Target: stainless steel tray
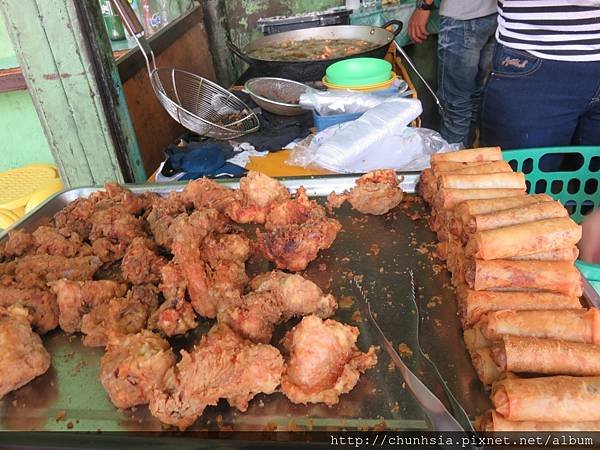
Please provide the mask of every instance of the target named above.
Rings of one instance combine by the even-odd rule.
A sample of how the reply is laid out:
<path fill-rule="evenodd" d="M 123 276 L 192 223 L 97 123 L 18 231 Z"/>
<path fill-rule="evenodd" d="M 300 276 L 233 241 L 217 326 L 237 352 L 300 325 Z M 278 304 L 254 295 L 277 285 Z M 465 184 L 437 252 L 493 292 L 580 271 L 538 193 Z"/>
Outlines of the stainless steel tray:
<path fill-rule="evenodd" d="M 438 368 L 450 389 L 472 419 L 491 405 L 474 372 L 464 345 L 449 275 L 425 250 L 433 246 L 436 237 L 428 228 L 425 219 L 410 219 L 416 214 L 425 217 L 425 207 L 419 204 L 405 203 L 386 216 L 364 216 L 353 211 L 346 205 L 334 213 L 344 226 L 331 249 L 323 252 L 304 274 L 342 301 L 335 318 L 360 327 L 359 347 L 364 350 L 377 341 L 367 324 L 359 319 L 357 301 L 353 300 L 350 280 L 353 275 L 363 275 L 362 284 L 371 302 L 381 327 L 395 347 L 404 342 L 412 349 L 416 338 L 406 331 L 414 329 L 415 312 L 410 305 L 410 281 L 405 270 L 414 270 L 420 314 L 423 318 L 421 328 L 421 344 Z M 161 430 L 161 424 L 150 415 L 146 406 L 124 411 L 118 410 L 111 404 L 98 379 L 99 363 L 103 350 L 83 347 L 78 336 L 70 336 L 56 330 L 43 338 L 52 356 L 52 367 L 47 373 L 26 386 L 6 396 L 0 403 L 0 430 L 67 430 L 71 425 L 74 431 L 138 431 Z M 230 426 L 237 430 L 341 430 L 389 429 L 394 430 L 423 430 L 429 428 L 419 407 L 406 389 L 399 372 L 390 369 L 390 358 L 380 351 L 378 366 L 366 373 L 352 392 L 342 396 L 338 405 L 331 407 L 320 405 L 293 405 L 281 394 L 256 396 L 246 413 L 240 413 L 222 402 L 216 407 L 209 407 L 191 429 L 204 430 Z M 353 187 L 356 176 L 321 176 L 306 178 L 287 178 L 283 183 L 292 190 L 303 185 L 311 196 L 321 199 L 333 190 L 337 192 Z M 69 190 L 59 193 L 14 226 L 31 230 L 73 200 L 87 195 L 100 188 L 91 187 Z M 437 396 L 443 397 L 443 390 L 433 373 L 419 370 L 414 357 L 404 359 Z M 134 192 L 152 191 L 163 194 L 183 188 L 184 183 L 128 186 Z M 414 193 L 418 173 L 406 173 L 402 186 L 405 192 Z M 255 273 L 271 269 L 266 262 L 255 260 L 248 265 L 248 272 Z M 196 337 L 172 340 L 175 348 L 189 347 Z M 199 335 L 207 330 L 213 322 L 205 321 L 195 334 Z M 281 326 L 273 342 L 287 329 Z M 223 183 L 235 188 L 237 182 Z"/>

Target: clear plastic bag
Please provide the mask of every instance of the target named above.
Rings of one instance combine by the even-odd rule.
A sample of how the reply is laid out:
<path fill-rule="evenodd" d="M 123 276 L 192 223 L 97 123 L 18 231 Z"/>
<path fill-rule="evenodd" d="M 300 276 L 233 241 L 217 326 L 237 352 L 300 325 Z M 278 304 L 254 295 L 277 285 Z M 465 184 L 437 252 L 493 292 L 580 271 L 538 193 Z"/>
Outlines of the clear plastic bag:
<path fill-rule="evenodd" d="M 323 91 L 310 88 L 305 91 L 300 97 L 299 102 L 304 109 L 313 109 L 320 115 L 325 116 L 339 114 L 362 113 L 378 105 L 384 101 L 391 98 L 404 98 L 411 95 L 413 91 L 406 91 L 407 85 L 405 81 L 399 80 L 394 87 L 397 88 L 394 92 L 387 91 L 361 92 L 346 90 L 335 90 Z"/>
<path fill-rule="evenodd" d="M 288 163 L 304 167 L 315 166 L 339 173 L 363 172 L 383 168 L 392 168 L 398 170 L 421 170 L 429 166 L 430 154 L 455 150 L 460 146 L 455 144 L 450 145 L 434 130 L 407 127 L 411 122 L 422 113 L 422 106 L 419 100 L 394 98 L 386 100 L 377 106 L 369 110 L 357 120 L 330 127 L 317 134 L 309 141 L 297 146 L 292 152 Z"/>

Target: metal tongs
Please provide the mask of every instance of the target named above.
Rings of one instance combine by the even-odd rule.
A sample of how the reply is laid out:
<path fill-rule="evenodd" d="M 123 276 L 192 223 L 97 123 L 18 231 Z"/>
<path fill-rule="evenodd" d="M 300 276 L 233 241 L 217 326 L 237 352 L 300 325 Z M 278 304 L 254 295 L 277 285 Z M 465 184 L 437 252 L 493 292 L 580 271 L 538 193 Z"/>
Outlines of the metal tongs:
<path fill-rule="evenodd" d="M 359 305 L 362 315 L 368 319 L 376 331 L 379 342 L 386 351 L 394 364 L 399 370 L 411 393 L 436 431 L 448 431 L 465 433 L 474 431 L 467 416 L 442 380 L 443 387 L 451 402 L 456 413 L 458 413 L 466 424 L 467 431 L 450 413 L 444 405 L 418 377 L 409 369 L 385 335 L 374 318 L 370 304 L 359 281 L 355 278 L 351 281 L 356 295 L 360 300 Z M 420 346 L 418 332 L 419 315 L 415 297 L 414 274 L 409 270 L 412 294 L 412 300 L 417 313 L 416 317 L 417 323 L 417 344 L 419 352 L 429 363 L 434 370 L 437 377 L 442 378 L 435 366 L 425 355 Z"/>

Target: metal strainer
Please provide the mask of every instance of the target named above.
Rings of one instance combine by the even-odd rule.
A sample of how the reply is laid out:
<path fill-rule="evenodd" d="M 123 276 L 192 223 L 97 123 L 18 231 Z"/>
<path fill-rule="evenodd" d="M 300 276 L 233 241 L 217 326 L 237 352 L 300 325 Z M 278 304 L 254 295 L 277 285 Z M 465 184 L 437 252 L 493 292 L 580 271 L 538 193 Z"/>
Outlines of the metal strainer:
<path fill-rule="evenodd" d="M 163 106 L 172 118 L 188 129 L 198 134 L 218 139 L 232 139 L 257 130 L 259 126 L 259 120 L 255 113 L 243 102 L 234 95 L 216 84 L 202 77 L 184 70 L 172 68 L 157 67 L 154 54 L 145 37 L 143 27 L 127 0 L 111 0 L 112 4 L 128 31 L 132 35 L 140 49 L 145 59 L 149 77 L 153 90 Z"/>

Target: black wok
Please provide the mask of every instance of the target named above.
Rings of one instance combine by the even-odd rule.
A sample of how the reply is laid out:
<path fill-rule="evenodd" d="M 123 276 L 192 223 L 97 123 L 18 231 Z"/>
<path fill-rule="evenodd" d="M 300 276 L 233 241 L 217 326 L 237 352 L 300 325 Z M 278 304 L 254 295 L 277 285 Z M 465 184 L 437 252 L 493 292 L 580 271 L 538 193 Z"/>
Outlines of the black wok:
<path fill-rule="evenodd" d="M 243 51 L 228 41 L 228 46 L 232 52 L 251 66 L 252 71 L 255 76 L 266 76 L 284 78 L 299 81 L 319 81 L 323 77 L 328 66 L 340 60 L 358 57 L 369 57 L 382 58 L 386 55 L 389 45 L 402 29 L 402 22 L 395 20 L 391 20 L 382 27 L 378 27 L 358 25 L 347 25 L 310 28 L 279 33 L 263 37 L 245 46 Z M 337 58 L 296 61 L 270 60 L 255 58 L 247 54 L 262 47 L 276 43 L 303 40 L 307 39 L 353 39 L 362 40 L 374 43 L 377 47 L 367 51 Z M 396 30 L 392 32 L 385 29 L 388 25 L 396 25 Z"/>

